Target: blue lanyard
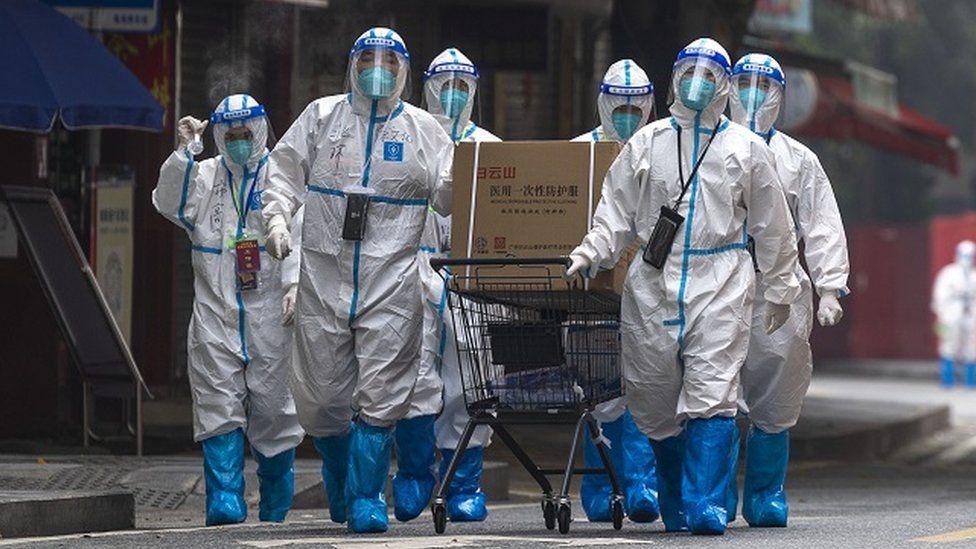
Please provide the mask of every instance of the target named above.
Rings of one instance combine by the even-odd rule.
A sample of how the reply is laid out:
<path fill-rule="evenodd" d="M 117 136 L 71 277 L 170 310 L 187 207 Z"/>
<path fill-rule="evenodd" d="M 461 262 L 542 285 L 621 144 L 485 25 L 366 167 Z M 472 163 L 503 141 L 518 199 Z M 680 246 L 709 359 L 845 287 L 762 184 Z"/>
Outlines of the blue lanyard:
<path fill-rule="evenodd" d="M 233 181 L 233 174 L 222 158 L 222 162 L 227 172 L 229 186 L 236 212 L 238 215 L 238 236 L 241 235 L 246 227 L 246 217 L 250 210 L 254 192 L 260 171 L 263 166 L 267 161 L 268 155 L 265 155 L 259 163 L 256 169 L 247 194 L 246 199 L 241 205 L 238 205 L 238 199 L 234 192 Z M 245 165 L 242 186 L 242 190 L 246 182 L 248 173 Z"/>

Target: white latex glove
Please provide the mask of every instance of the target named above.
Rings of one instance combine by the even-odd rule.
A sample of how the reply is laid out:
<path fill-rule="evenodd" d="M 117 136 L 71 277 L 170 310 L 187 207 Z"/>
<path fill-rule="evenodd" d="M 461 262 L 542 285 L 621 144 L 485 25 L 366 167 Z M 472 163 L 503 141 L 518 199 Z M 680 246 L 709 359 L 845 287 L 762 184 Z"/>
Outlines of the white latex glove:
<path fill-rule="evenodd" d="M 778 304 L 766 302 L 766 317 L 765 321 L 767 334 L 772 334 L 784 325 L 790 315 L 790 305 L 786 304 Z"/>
<path fill-rule="evenodd" d="M 177 150 L 182 150 L 186 148 L 188 144 L 192 141 L 195 135 L 202 135 L 210 121 L 202 121 L 191 116 L 185 116 L 178 121 L 177 126 L 177 132 L 179 141 L 177 146 Z"/>
<path fill-rule="evenodd" d="M 817 316 L 819 322 L 822 326 L 827 327 L 836 325 L 843 318 L 843 309 L 839 301 L 837 291 L 826 291 L 821 295 L 819 305 Z"/>
<path fill-rule="evenodd" d="M 282 303 L 282 325 L 289 326 L 293 324 L 294 318 L 297 294 L 298 289 L 296 284 L 290 284 L 287 288 Z"/>
<path fill-rule="evenodd" d="M 266 245 L 268 251 L 275 259 L 282 260 L 288 256 L 291 251 L 291 237 L 286 223 L 282 215 L 276 215 L 268 222 L 268 235 Z"/>
<path fill-rule="evenodd" d="M 591 266 L 589 259 L 579 254 L 571 254 L 570 258 L 571 260 L 571 265 L 565 271 L 564 278 L 568 280 L 573 278 L 575 275 L 580 274 L 584 276 Z"/>

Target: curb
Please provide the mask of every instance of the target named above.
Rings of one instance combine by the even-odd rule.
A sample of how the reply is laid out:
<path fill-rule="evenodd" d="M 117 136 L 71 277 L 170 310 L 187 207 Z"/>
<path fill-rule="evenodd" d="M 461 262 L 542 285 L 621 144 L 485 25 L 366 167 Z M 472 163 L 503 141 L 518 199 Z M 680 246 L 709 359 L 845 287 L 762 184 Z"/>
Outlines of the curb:
<path fill-rule="evenodd" d="M 77 491 L 0 491 L 0 538 L 42 536 L 133 529 L 135 524 L 135 502 L 132 493 L 120 491 L 92 492 Z"/>
<path fill-rule="evenodd" d="M 821 460 L 870 461 L 882 459 L 897 451 L 950 427 L 950 408 L 944 405 L 934 406 L 924 406 L 884 403 L 879 405 L 891 408 L 903 408 L 900 418 L 875 424 L 867 424 L 832 433 L 807 435 L 799 434 L 791 438 L 790 450 L 792 459 L 801 460 Z M 818 429 L 822 433 L 831 429 Z"/>

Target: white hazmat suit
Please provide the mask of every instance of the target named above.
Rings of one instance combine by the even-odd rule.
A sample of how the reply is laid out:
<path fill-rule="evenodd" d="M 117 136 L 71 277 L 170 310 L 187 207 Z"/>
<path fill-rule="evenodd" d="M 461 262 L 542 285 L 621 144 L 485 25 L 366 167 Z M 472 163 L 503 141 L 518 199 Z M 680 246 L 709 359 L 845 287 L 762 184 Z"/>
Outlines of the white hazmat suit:
<path fill-rule="evenodd" d="M 849 266 L 845 231 L 831 185 L 816 155 L 804 145 L 773 128 L 782 104 L 786 84 L 783 70 L 771 56 L 751 53 L 738 61 L 733 69 L 733 90 L 730 101 L 733 120 L 747 127 L 767 141 L 775 157 L 777 171 L 792 215 L 790 229 L 794 230 L 798 241 L 802 241 L 809 277 L 798 262 L 794 271 L 802 290 L 785 325 L 774 333 L 768 334 L 762 324 L 766 311 L 765 303 L 758 303 L 754 309 L 749 352 L 741 373 L 742 395 L 739 408 L 748 414 L 752 426 L 747 443 L 746 475 L 743 514 L 751 526 L 786 526 L 788 512 L 784 486 L 788 461 L 789 429 L 796 424 L 812 373 L 812 357 L 809 342 L 813 319 L 813 289 L 821 296 L 819 318 L 823 325 L 834 325 L 843 313 L 837 298 L 847 294 Z M 758 273 L 756 286 L 760 292 L 766 291 L 765 279 Z"/>
<path fill-rule="evenodd" d="M 651 522 L 659 516 L 656 476 L 653 451 L 647 438 L 640 432 L 626 408 L 626 396 L 621 397 L 596 405 L 592 415 L 601 423 L 602 436 L 608 439 L 610 456 L 624 493 L 624 505 L 627 516 L 634 522 Z M 597 102 L 600 125 L 591 131 L 576 137 L 572 141 L 616 141 L 622 144 L 654 117 L 654 88 L 644 70 L 633 60 L 623 59 L 612 64 L 603 77 Z M 608 475 L 587 475 L 582 479 L 581 498 L 586 517 L 593 522 L 611 520 L 611 488 Z M 603 467 L 596 445 L 590 438 L 584 441 L 584 462 L 587 467 Z"/>
<path fill-rule="evenodd" d="M 956 246 L 956 260 L 939 271 L 933 289 L 931 308 L 936 317 L 939 340 L 939 352 L 942 363 L 942 381 L 945 386 L 953 386 L 956 380 L 955 368 L 958 364 L 966 365 L 966 385 L 976 386 L 976 275 L 973 271 L 973 258 L 976 253 L 976 244 L 966 239 Z"/>
<path fill-rule="evenodd" d="M 262 107 L 248 95 L 233 95 L 220 102 L 212 119 L 214 138 L 220 155 L 198 162 L 182 147 L 164 161 L 153 197 L 153 204 L 160 213 L 187 231 L 191 241 L 194 288 L 193 310 L 188 331 L 188 372 L 193 400 L 194 440 L 204 442 L 207 471 L 212 469 L 209 448 L 219 438 L 243 429 L 254 450 L 269 458 L 294 449 L 304 437 L 288 384 L 292 350 L 290 332 L 282 325 L 281 303 L 284 293 L 282 266 L 264 252 L 264 223 L 260 211 L 261 199 L 267 188 L 267 121 Z M 259 247 L 260 263 L 255 289 L 240 289 L 236 241 L 251 240 Z M 242 126 L 250 132 L 250 154 L 243 165 L 231 160 L 224 137 L 232 125 Z M 226 515 L 243 520 L 234 505 L 208 504 L 208 523 L 233 522 Z M 243 437 L 237 442 L 227 439 L 225 455 L 243 464 Z M 243 493 L 233 498 L 243 505 Z M 208 476 L 208 503 L 212 485 Z"/>
<path fill-rule="evenodd" d="M 359 36 L 350 54 L 350 93 L 322 98 L 312 102 L 300 115 L 271 153 L 269 184 L 263 214 L 272 230 L 273 252 L 284 254 L 290 249 L 283 229 L 304 200 L 305 206 L 296 323 L 297 356 L 293 389 L 301 423 L 313 437 L 323 457 L 333 520 L 344 521 L 348 509 L 351 530 L 358 532 L 384 531 L 387 527 L 386 505 L 376 484 L 384 484 L 392 440 L 390 428 L 409 412 L 420 365 L 423 299 L 417 256 L 429 204 L 441 213 L 450 214 L 452 143 L 432 115 L 401 100 L 409 72 L 409 55 L 401 38 L 391 29 L 374 28 Z M 349 439 L 350 421 L 359 418 Z M 346 508 L 339 507 L 346 496 Z M 347 466 L 350 486 L 346 486 Z"/>
<path fill-rule="evenodd" d="M 629 267 L 622 295 L 621 316 L 622 365 L 628 404 L 640 429 L 655 442 L 662 516 L 669 531 L 683 528 L 683 519 L 695 533 L 724 533 L 727 466 L 717 470 L 717 463 L 728 464 L 737 405 L 737 379 L 747 352 L 755 287 L 753 265 L 746 244 L 746 232 L 755 236 L 758 262 L 768 284 L 762 299 L 778 304 L 768 321 L 774 328 L 784 320 L 800 289 L 794 273 L 797 256 L 795 237 L 789 227 L 789 213 L 768 147 L 756 135 L 724 118 L 731 65 L 723 48 L 711 39 L 698 39 L 680 52 L 671 82 L 676 99 L 670 108 L 672 117 L 649 124 L 629 140 L 607 174 L 591 231 L 571 255 L 574 263 L 569 272 L 583 272 L 594 266 L 610 268 L 636 236 L 646 246 L 663 207 L 672 208 L 682 194 L 683 177 L 688 190 L 676 208 L 683 219 L 661 270 L 637 257 Z M 687 451 L 681 440 L 687 419 Z"/>

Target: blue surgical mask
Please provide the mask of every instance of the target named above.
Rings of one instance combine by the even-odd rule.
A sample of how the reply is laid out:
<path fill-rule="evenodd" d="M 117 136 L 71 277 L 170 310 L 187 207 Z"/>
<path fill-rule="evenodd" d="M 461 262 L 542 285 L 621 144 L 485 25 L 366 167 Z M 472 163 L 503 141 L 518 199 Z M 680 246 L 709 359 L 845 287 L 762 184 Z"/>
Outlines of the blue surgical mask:
<path fill-rule="evenodd" d="M 624 141 L 628 140 L 639 127 L 642 119 L 641 115 L 627 112 L 613 112 L 611 116 L 614 129 L 619 137 Z"/>
<path fill-rule="evenodd" d="M 393 93 L 396 83 L 396 75 L 392 72 L 381 67 L 372 67 L 359 73 L 357 80 L 358 87 L 367 98 L 376 100 L 387 98 Z"/>
<path fill-rule="evenodd" d="M 716 89 L 715 83 L 701 77 L 683 78 L 679 84 L 679 98 L 683 105 L 694 111 L 702 111 L 711 101 L 714 97 Z"/>
<path fill-rule="evenodd" d="M 764 103 L 768 95 L 768 91 L 753 87 L 739 89 L 739 97 L 742 105 L 746 112 L 751 115 L 757 111 Z"/>
<path fill-rule="evenodd" d="M 246 139 L 239 139 L 226 143 L 227 154 L 233 162 L 241 166 L 245 166 L 250 158 L 252 153 L 252 144 L 250 140 Z"/>
<path fill-rule="evenodd" d="M 440 96 L 440 102 L 446 116 L 454 118 L 460 115 L 467 104 L 470 93 L 456 89 L 446 89 L 441 91 Z"/>

